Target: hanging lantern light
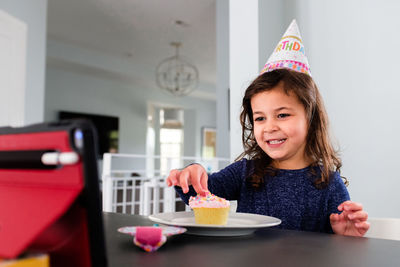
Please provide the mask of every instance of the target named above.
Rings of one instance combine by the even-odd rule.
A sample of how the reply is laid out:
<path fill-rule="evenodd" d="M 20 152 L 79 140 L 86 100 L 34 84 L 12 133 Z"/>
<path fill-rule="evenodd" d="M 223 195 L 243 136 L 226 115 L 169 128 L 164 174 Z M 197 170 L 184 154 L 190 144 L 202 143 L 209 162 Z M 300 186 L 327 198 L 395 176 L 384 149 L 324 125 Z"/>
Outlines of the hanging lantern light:
<path fill-rule="evenodd" d="M 197 68 L 183 59 L 181 57 L 179 54 L 180 42 L 172 42 L 171 46 L 175 47 L 176 51 L 175 55 L 164 60 L 157 66 L 156 71 L 156 77 L 157 85 L 161 88 L 176 96 L 183 96 L 187 95 L 193 91 L 197 87 L 199 74 Z"/>

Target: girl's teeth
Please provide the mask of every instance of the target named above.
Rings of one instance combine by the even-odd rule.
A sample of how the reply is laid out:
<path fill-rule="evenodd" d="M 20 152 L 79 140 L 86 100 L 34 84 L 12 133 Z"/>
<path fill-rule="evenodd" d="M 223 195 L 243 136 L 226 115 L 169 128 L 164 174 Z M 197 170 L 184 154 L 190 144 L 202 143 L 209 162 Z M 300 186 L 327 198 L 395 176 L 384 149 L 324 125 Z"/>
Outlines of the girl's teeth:
<path fill-rule="evenodd" d="M 283 139 L 279 140 L 274 140 L 268 142 L 271 144 L 279 144 L 283 142 L 285 140 Z"/>

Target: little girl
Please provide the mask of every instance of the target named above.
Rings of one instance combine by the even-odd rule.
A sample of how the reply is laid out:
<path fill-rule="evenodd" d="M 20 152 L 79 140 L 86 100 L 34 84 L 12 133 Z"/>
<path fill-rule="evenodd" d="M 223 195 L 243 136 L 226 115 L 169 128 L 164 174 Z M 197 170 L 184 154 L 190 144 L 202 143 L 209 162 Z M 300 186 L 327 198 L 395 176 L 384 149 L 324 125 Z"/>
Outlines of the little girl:
<path fill-rule="evenodd" d="M 334 233 L 344 235 L 363 236 L 369 228 L 368 217 L 361 204 L 350 201 L 348 192 L 339 174 L 341 162 L 329 139 L 327 114 L 317 87 L 310 75 L 308 65 L 296 23 L 293 21 L 265 66 L 262 72 L 246 90 L 242 104 L 241 120 L 244 151 L 235 162 L 219 172 L 208 175 L 203 167 L 198 164 L 191 165 L 182 170 L 172 170 L 167 180 L 168 186 L 175 185 L 177 191 L 187 204 L 189 197 L 209 191 L 220 197 L 238 201 L 237 211 L 278 217 L 282 222 L 279 228 Z"/>

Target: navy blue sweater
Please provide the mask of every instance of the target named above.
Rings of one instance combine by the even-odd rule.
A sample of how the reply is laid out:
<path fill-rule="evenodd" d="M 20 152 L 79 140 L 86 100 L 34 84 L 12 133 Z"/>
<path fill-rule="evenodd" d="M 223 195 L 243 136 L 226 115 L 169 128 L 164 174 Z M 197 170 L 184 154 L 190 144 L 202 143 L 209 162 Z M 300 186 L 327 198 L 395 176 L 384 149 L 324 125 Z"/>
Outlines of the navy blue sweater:
<path fill-rule="evenodd" d="M 348 192 L 342 180 L 337 172 L 333 173 L 329 185 L 323 189 L 318 189 L 314 186 L 313 181 L 319 178 L 317 169 L 314 170 L 318 175 L 313 175 L 311 171 L 311 167 L 295 170 L 278 170 L 274 176 L 264 176 L 265 182 L 263 188 L 257 190 L 249 186 L 245 181 L 249 172 L 253 167 L 253 161 L 243 159 L 230 165 L 218 172 L 209 175 L 208 184 L 208 188 L 211 193 L 229 200 L 238 200 L 237 212 L 250 213 L 272 216 L 281 219 L 282 223 L 277 227 L 287 229 L 332 233 L 329 218 L 330 213 L 338 213 L 337 206 L 343 202 L 350 199 Z M 187 204 L 190 196 L 195 196 L 196 193 L 191 185 L 188 193 L 184 194 L 180 187 L 175 187 L 182 200 Z"/>

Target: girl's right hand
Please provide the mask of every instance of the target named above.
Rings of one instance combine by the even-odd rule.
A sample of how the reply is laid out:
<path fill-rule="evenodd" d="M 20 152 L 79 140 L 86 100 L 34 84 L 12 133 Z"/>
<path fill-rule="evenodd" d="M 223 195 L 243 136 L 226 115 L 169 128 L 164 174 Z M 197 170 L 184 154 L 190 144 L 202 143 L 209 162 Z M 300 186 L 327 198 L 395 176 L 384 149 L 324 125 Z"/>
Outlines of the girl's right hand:
<path fill-rule="evenodd" d="M 168 186 L 181 186 L 183 193 L 188 193 L 189 189 L 189 185 L 192 185 L 196 192 L 201 195 L 205 195 L 208 190 L 207 184 L 208 178 L 207 172 L 200 164 L 194 164 L 187 167 L 182 170 L 176 170 L 178 169 L 171 170 L 166 182 Z"/>

